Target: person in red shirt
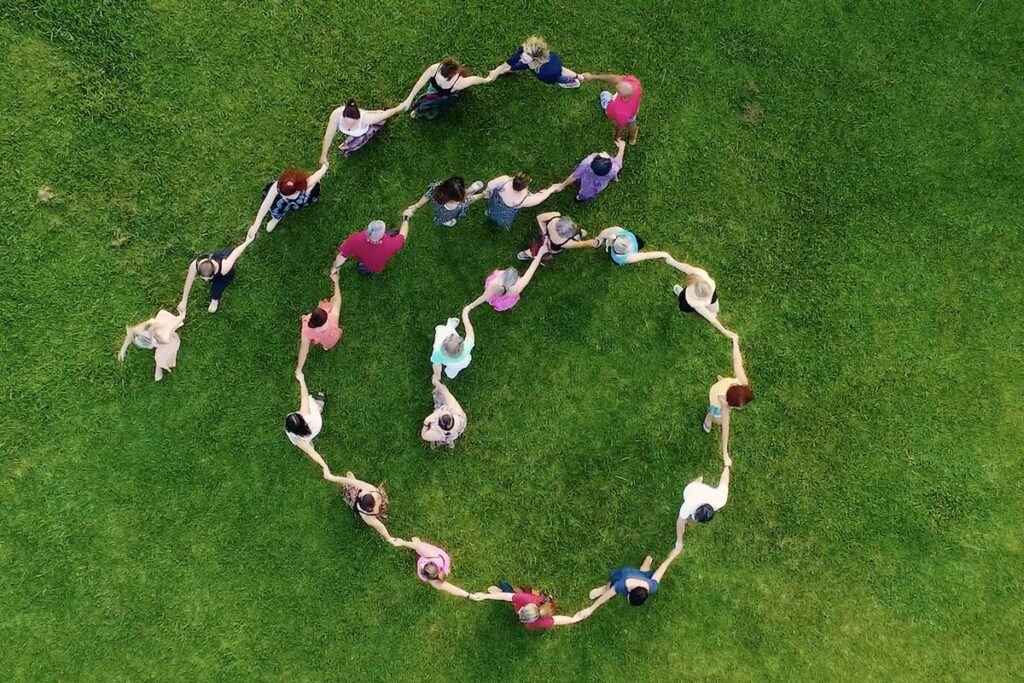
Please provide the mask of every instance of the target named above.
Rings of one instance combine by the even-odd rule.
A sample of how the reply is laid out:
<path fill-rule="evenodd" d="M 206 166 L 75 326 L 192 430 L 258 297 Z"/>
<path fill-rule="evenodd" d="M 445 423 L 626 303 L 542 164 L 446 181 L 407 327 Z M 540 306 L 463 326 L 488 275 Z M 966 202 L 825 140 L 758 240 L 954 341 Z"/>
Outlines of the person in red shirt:
<path fill-rule="evenodd" d="M 349 257 L 356 260 L 356 268 L 359 273 L 365 275 L 382 272 L 390 258 L 404 247 L 409 229 L 409 216 L 404 214 L 399 235 L 387 235 L 386 224 L 380 220 L 371 221 L 366 229 L 350 234 L 340 246 L 332 267 L 332 273 L 337 273 L 340 267 Z"/>
<path fill-rule="evenodd" d="M 514 610 L 524 628 L 532 630 L 541 630 L 573 624 L 579 620 L 577 615 L 569 616 L 556 615 L 557 606 L 552 596 L 533 588 L 522 588 L 516 589 L 503 581 L 499 586 L 490 586 L 487 593 L 471 593 L 469 598 L 476 601 L 493 600 L 512 602 Z"/>
<path fill-rule="evenodd" d="M 616 129 L 615 141 L 620 140 L 624 131 L 628 129 L 629 137 L 629 144 L 635 145 L 638 138 L 638 126 L 636 120 L 640 105 L 642 94 L 642 87 L 639 79 L 632 75 L 596 74 L 584 73 L 579 75 L 580 81 L 597 80 L 612 83 L 615 87 L 616 93 L 602 91 L 600 95 L 601 105 L 605 112 L 607 117 L 615 123 Z"/>

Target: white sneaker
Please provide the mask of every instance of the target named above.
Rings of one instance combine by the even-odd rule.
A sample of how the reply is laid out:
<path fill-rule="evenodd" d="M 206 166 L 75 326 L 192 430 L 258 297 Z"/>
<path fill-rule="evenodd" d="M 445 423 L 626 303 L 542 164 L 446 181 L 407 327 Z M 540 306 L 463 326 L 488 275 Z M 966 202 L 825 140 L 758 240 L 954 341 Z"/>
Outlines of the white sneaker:
<path fill-rule="evenodd" d="M 532 261 L 534 257 L 529 250 L 524 250 L 517 253 L 517 259 L 521 261 Z"/>
<path fill-rule="evenodd" d="M 673 286 L 673 292 L 676 297 L 680 296 L 683 292 L 684 291 L 682 287 L 677 284 Z"/>
<path fill-rule="evenodd" d="M 484 188 L 485 184 L 479 180 L 473 182 L 467 189 L 467 194 L 475 194 Z"/>
<path fill-rule="evenodd" d="M 215 299 L 210 302 L 208 309 L 209 313 L 215 313 L 218 309 L 219 304 L 219 300 Z"/>

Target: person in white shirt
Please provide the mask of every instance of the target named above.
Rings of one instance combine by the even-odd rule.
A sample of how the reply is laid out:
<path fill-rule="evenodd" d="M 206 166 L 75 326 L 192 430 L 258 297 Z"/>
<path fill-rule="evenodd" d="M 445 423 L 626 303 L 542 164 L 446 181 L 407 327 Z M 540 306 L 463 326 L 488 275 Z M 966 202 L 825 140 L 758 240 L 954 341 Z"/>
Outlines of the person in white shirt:
<path fill-rule="evenodd" d="M 676 549 L 681 551 L 686 524 L 691 520 L 701 523 L 705 523 L 711 520 L 716 512 L 723 507 L 727 501 L 732 461 L 724 444 L 722 452 L 724 467 L 718 485 L 713 487 L 703 482 L 703 477 L 698 478 L 687 485 L 683 492 L 683 502 L 679 512 L 677 523 L 677 532 Z"/>
<path fill-rule="evenodd" d="M 471 353 L 475 344 L 475 332 L 469 317 L 470 308 L 466 305 L 462 312 L 462 319 L 466 332 L 465 337 L 460 336 L 458 332 L 459 319 L 454 317 L 448 319 L 445 325 L 439 325 L 435 327 L 435 335 L 430 360 L 434 367 L 435 374 L 439 374 L 442 367 L 448 378 L 453 379 L 465 368 L 469 365 L 472 359 Z"/>
<path fill-rule="evenodd" d="M 301 370 L 296 370 L 295 376 L 299 384 L 300 392 L 300 406 L 299 411 L 291 413 L 285 419 L 285 433 L 290 442 L 308 455 L 313 452 L 313 439 L 322 431 L 322 413 L 325 401 L 323 394 L 319 393 L 315 396 L 310 394 L 305 384 L 304 375 Z"/>

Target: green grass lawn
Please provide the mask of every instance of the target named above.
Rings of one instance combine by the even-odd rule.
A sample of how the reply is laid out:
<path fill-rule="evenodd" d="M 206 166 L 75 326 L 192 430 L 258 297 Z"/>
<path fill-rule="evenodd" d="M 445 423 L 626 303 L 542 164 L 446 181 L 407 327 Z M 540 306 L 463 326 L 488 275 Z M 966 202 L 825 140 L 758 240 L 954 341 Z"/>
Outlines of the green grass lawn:
<path fill-rule="evenodd" d="M 0 199 L 5 207 L 0 292 L 0 676 L 5 680 L 1013 680 L 1024 670 L 1023 517 L 1024 188 L 1024 7 L 1015 2 L 633 2 L 449 4 L 10 0 L 0 7 Z M 257 238 L 216 316 L 205 313 L 207 287 L 197 284 L 176 372 L 155 385 L 148 353 L 115 361 L 124 327 L 177 302 L 188 261 L 203 250 L 239 243 L 258 206 L 262 185 L 290 163 L 313 168 L 328 113 L 353 95 L 369 107 L 400 101 L 424 66 L 449 53 L 486 72 L 530 32 L 542 32 L 573 69 L 637 73 L 645 84 L 640 145 L 628 150 L 621 181 L 583 208 L 566 191 L 549 203 L 592 231 L 622 223 L 677 257 L 706 267 L 719 283 L 724 324 L 739 330 L 758 399 L 734 418 L 731 502 L 710 525 L 695 529 L 659 592 L 640 610 L 615 600 L 581 625 L 540 634 L 523 631 L 508 605 L 462 602 L 416 581 L 411 553 L 394 551 L 359 523 L 282 433 L 283 416 L 294 408 L 298 316 L 329 291 L 328 265 L 341 238 L 377 216 L 393 222 L 430 182 L 458 172 L 470 180 L 526 169 L 540 187 L 563 178 L 586 153 L 611 147 L 611 128 L 597 107 L 598 85 L 565 92 L 520 74 L 471 91 L 434 123 L 397 117 L 371 145 L 346 162 L 335 157 L 320 202 Z M 478 310 L 474 365 L 450 385 L 468 411 L 471 426 L 452 453 L 421 446 L 418 425 L 431 408 L 428 358 L 434 327 L 476 295 L 488 271 L 511 264 L 532 231 L 532 210 L 502 234 L 477 209 L 454 230 L 433 228 L 426 211 L 414 218 L 409 244 L 380 279 L 342 272 L 344 340 L 333 353 L 312 353 L 305 376 L 330 396 L 318 447 L 333 468 L 389 484 L 392 533 L 440 542 L 453 554 L 454 582 L 476 591 L 501 578 L 547 587 L 571 614 L 612 567 L 670 551 L 682 486 L 719 473 L 718 441 L 699 429 L 710 383 L 730 369 L 728 342 L 704 322 L 679 316 L 671 290 L 674 271 L 658 263 L 616 269 L 599 253 L 568 253 L 539 275 L 513 313 Z M 52 187 L 54 201 L 38 202 L 38 187 Z"/>

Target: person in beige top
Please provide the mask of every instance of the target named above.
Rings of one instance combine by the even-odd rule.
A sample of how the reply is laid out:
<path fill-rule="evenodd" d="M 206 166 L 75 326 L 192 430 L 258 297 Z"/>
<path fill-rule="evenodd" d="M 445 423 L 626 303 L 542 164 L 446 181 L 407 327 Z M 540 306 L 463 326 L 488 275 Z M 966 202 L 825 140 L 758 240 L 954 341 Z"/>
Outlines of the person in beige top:
<path fill-rule="evenodd" d="M 712 385 L 709 391 L 709 406 L 702 425 L 705 432 L 710 432 L 712 423 L 722 424 L 722 444 L 723 452 L 727 452 L 729 431 L 729 413 L 731 409 L 738 409 L 743 407 L 753 399 L 753 394 L 745 370 L 739 344 L 739 337 L 735 332 L 726 331 L 727 336 L 731 338 L 733 346 L 733 363 L 734 377 L 725 377 L 719 376 L 718 381 Z"/>
<path fill-rule="evenodd" d="M 155 381 L 161 381 L 164 372 L 172 371 L 176 364 L 176 356 L 180 346 L 180 338 L 177 331 L 184 323 L 185 314 L 175 315 L 165 310 L 160 310 L 155 317 L 133 326 L 126 327 L 126 335 L 118 354 L 119 361 L 124 361 L 129 346 L 133 344 L 140 349 L 153 349 L 155 360 Z"/>

